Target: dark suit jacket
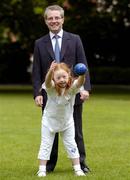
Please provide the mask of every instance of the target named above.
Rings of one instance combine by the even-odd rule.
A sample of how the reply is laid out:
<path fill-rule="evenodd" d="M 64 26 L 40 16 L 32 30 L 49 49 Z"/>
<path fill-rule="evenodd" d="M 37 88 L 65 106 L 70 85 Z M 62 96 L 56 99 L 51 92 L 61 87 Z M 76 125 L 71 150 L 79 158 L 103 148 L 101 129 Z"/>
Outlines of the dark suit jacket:
<path fill-rule="evenodd" d="M 51 63 L 55 58 L 53 50 L 52 45 L 49 34 L 46 35 L 35 41 L 34 53 L 33 72 L 32 76 L 33 80 L 34 96 L 34 98 L 42 93 L 43 97 L 45 94 L 45 92 L 41 92 L 38 90 L 42 87 L 41 86 L 45 79 L 45 76 L 49 68 Z M 83 63 L 87 65 L 85 66 L 88 66 L 84 50 L 81 40 L 79 36 L 79 35 L 74 34 L 64 31 L 63 30 L 63 35 L 61 51 L 61 62 L 63 62 L 69 65 L 70 68 L 72 68 L 78 63 Z M 89 71 L 86 75 L 86 81 L 84 85 L 86 91 L 87 90 L 91 90 Z M 82 103 L 81 102 L 81 101 L 78 94 L 78 97 L 76 97 L 76 104 Z"/>

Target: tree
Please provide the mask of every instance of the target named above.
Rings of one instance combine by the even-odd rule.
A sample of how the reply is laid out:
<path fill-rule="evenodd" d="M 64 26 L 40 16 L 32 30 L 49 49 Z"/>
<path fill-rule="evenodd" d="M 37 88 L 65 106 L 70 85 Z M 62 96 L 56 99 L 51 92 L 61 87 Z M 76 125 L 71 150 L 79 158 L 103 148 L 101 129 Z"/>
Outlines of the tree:
<path fill-rule="evenodd" d="M 129 59 L 130 55 L 129 54 L 129 50 L 127 44 L 130 40 L 130 5 L 129 0 L 84 0 L 86 1 L 79 0 L 75 1 L 71 0 L 67 0 L 65 5 L 66 5 L 66 28 L 74 32 L 78 32 L 82 38 L 85 45 L 85 49 L 89 57 L 89 64 L 92 65 L 113 65 L 120 66 L 125 65 L 130 65 Z M 125 58 L 126 63 L 121 60 Z"/>
<path fill-rule="evenodd" d="M 0 78 L 6 69 L 6 59 L 3 63 L 3 56 L 6 54 L 7 50 L 5 47 L 17 41 L 20 45 L 21 50 L 25 51 L 26 50 L 30 53 L 32 53 L 35 39 L 47 33 L 48 30 L 43 20 L 42 14 L 46 6 L 53 4 L 58 4 L 64 7 L 65 11 L 65 18 L 64 29 L 79 34 L 82 38 L 86 53 L 88 58 L 88 62 L 90 66 L 130 66 L 130 61 L 129 46 L 126 45 L 130 43 L 130 4 L 129 0 L 76 0 L 78 1 L 70 0 L 60 0 L 56 1 L 52 0 L 9 0 L 2 0 L 0 3 L 0 63 Z"/>
<path fill-rule="evenodd" d="M 19 40 L 23 45 L 23 46 L 27 46 L 31 51 L 32 44 L 36 37 L 40 36 L 43 32 L 44 33 L 46 28 L 42 27 L 41 19 L 41 15 L 42 11 L 43 11 L 42 6 L 44 7 L 46 3 L 44 2 L 46 1 L 36 0 L 35 1 L 29 0 L 25 1 L 19 0 L 13 0 L 7 1 L 9 0 L 2 0 L 4 1 L 0 1 L 0 18 L 2 30 L 12 32 L 17 35 Z"/>

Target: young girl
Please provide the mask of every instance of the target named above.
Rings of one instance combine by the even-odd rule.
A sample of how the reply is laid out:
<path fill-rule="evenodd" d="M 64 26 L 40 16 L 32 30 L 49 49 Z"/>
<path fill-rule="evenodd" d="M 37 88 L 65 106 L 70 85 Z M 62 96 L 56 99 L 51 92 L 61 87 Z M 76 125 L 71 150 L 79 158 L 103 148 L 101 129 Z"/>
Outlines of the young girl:
<path fill-rule="evenodd" d="M 60 133 L 62 138 L 69 157 L 71 158 L 74 171 L 76 176 L 85 176 L 84 172 L 81 169 L 79 159 L 79 154 L 76 142 L 75 141 L 75 133 L 73 115 L 73 107 L 75 99 L 75 95 L 79 92 L 79 89 L 83 84 L 85 80 L 85 75 L 80 76 L 76 79 L 75 80 L 72 78 L 71 71 L 65 63 L 58 63 L 58 64 L 53 61 L 47 74 L 45 79 L 45 83 L 41 86 L 46 90 L 48 98 L 46 106 L 44 110 L 42 119 L 41 142 L 38 158 L 40 162 L 38 174 L 39 177 L 46 176 L 46 168 L 47 160 L 49 160 L 52 147 L 55 135 L 55 133 L 59 132 Z"/>

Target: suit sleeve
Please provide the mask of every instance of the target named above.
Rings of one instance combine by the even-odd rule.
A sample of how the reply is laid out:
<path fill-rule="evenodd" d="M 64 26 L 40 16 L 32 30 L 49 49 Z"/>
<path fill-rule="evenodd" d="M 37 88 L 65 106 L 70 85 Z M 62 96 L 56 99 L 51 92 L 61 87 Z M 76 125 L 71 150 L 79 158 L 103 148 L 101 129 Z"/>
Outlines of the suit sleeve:
<path fill-rule="evenodd" d="M 77 51 L 76 50 L 77 54 L 76 56 L 77 56 L 76 62 L 77 60 L 77 63 L 82 63 L 86 65 L 88 69 L 90 69 L 88 67 L 88 65 L 85 53 L 83 45 L 81 40 L 79 36 L 77 34 L 77 47 L 76 45 Z M 86 74 L 86 78 L 84 86 L 84 89 L 90 91 L 91 90 L 90 77 L 89 70 L 88 71 Z"/>
<path fill-rule="evenodd" d="M 34 98 L 39 95 L 41 95 L 41 92 L 39 91 L 42 85 L 42 73 L 41 62 L 40 55 L 38 47 L 38 44 L 36 40 L 34 48 L 34 54 L 33 67 L 32 76 L 33 90 Z"/>

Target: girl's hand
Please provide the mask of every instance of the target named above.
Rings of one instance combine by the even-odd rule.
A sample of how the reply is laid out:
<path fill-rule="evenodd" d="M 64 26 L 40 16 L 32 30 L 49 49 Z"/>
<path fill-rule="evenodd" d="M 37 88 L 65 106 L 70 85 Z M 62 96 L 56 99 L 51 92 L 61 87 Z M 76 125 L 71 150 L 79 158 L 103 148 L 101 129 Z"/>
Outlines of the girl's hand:
<path fill-rule="evenodd" d="M 54 71 L 55 68 L 57 64 L 55 60 L 51 63 L 50 70 Z"/>

